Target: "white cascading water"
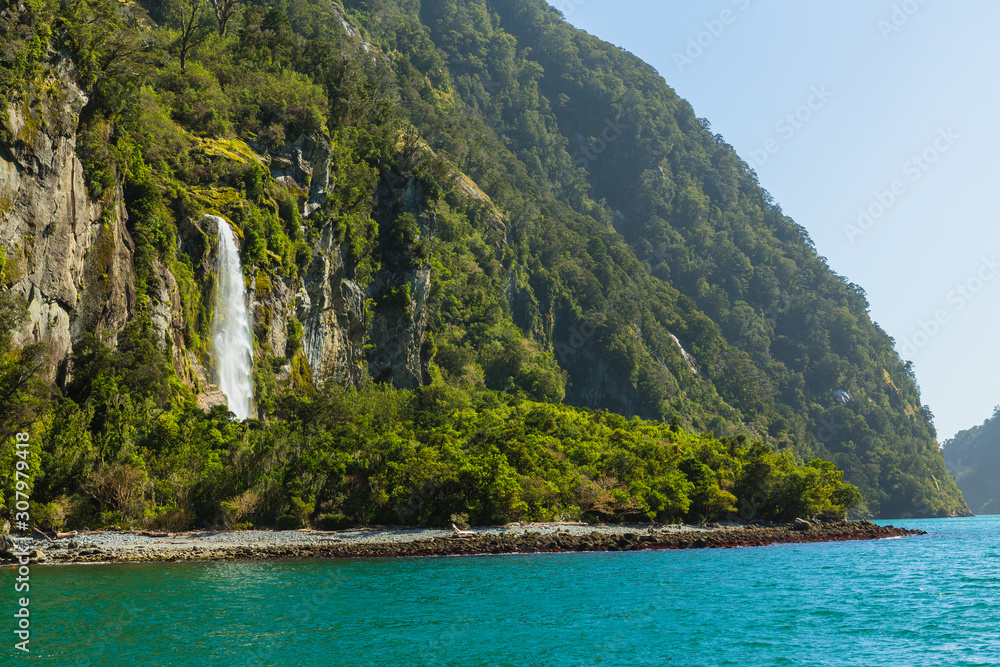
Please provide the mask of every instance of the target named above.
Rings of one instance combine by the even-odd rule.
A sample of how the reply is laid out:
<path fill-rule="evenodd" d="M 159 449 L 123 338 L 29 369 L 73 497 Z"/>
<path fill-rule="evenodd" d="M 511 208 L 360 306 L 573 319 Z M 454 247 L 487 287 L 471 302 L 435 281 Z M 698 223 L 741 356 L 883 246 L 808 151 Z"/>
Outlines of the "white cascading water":
<path fill-rule="evenodd" d="M 253 391 L 252 369 L 253 359 L 253 342 L 245 295 L 246 290 L 235 236 L 229 224 L 223 219 L 216 216 L 208 216 L 217 222 L 219 237 L 218 262 L 218 278 L 215 313 L 213 320 L 213 340 L 216 359 L 219 389 L 226 395 L 230 411 L 240 420 L 252 417 Z"/>

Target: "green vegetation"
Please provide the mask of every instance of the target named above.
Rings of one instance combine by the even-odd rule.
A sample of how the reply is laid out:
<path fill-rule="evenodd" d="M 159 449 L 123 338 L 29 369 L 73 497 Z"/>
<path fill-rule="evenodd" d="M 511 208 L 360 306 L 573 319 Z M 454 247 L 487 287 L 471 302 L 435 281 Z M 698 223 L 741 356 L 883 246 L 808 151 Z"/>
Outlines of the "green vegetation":
<path fill-rule="evenodd" d="M 961 512 L 965 504 L 944 466 L 912 373 L 869 317 L 863 291 L 831 271 L 802 228 L 785 216 L 734 152 L 645 63 L 569 26 L 541 0 L 393 0 L 245 2 L 183 0 L 134 6 L 99 0 L 60 5 L 37 2 L 18 30 L 0 70 L 7 103 L 30 106 L 32 86 L 59 44 L 68 45 L 89 100 L 81 115 L 77 145 L 91 196 L 110 202 L 121 187 L 134 249 L 137 311 L 112 352 L 90 337 L 75 344 L 72 381 L 44 395 L 33 433 L 44 449 L 32 497 L 65 525 L 128 523 L 163 526 L 382 522 L 441 523 L 464 513 L 471 522 L 587 516 L 604 519 L 708 520 L 734 512 L 762 519 L 854 511 L 885 515 Z M 150 327 L 164 266 L 178 283 L 187 349 L 205 356 L 213 278 L 203 267 L 208 235 L 191 224 L 202 212 L 224 216 L 237 228 L 248 284 L 260 299 L 306 275 L 324 233 L 330 232 L 345 254 L 344 276 L 366 289 L 368 323 L 412 318 L 412 272 L 430 270 L 421 387 L 407 391 L 386 386 L 371 349 L 367 381 L 357 388 L 315 387 L 302 348 L 302 325 L 289 318 L 286 350 L 272 350 L 258 339 L 256 382 L 261 420 L 235 424 L 221 408 L 202 414 Z M 304 215 L 309 190 L 272 178 L 267 161 L 282 150 L 312 142 L 330 146 L 328 190 L 318 210 Z M 834 400 L 838 388 L 852 394 L 846 405 Z"/>
<path fill-rule="evenodd" d="M 266 420 L 237 423 L 223 407 L 204 414 L 184 385 L 167 381 L 168 370 L 142 326 L 128 328 L 114 353 L 88 337 L 75 353 L 74 364 L 88 372 L 75 378 L 62 398 L 35 424 L 33 439 L 41 455 L 32 497 L 47 507 L 41 517 L 53 528 L 117 524 L 180 529 L 193 525 L 301 527 L 305 523 L 328 527 L 362 524 L 448 524 L 456 513 L 479 525 L 519 520 L 585 519 L 609 521 L 709 521 L 736 513 L 751 519 L 791 519 L 797 516 L 841 516 L 860 499 L 856 488 L 841 481 L 842 473 L 825 461 L 797 467 L 789 453 L 776 453 L 759 442 L 697 435 L 660 423 L 540 402 L 487 390 L 464 391 L 439 382 L 412 391 L 372 383 L 357 391 L 332 385 L 317 393 L 284 393 Z"/>
<path fill-rule="evenodd" d="M 427 0 L 417 3 L 358 0 L 345 3 L 379 46 L 392 55 L 400 104 L 437 152 L 448 155 L 510 214 L 509 265 L 525 269 L 510 311 L 521 330 L 549 345 L 568 376 L 566 402 L 670 421 L 717 434 L 765 438 L 779 449 L 789 448 L 805 461 L 815 456 L 835 462 L 863 492 L 867 511 L 887 516 L 915 513 L 934 515 L 965 511 L 961 495 L 943 467 L 929 410 L 922 405 L 911 366 L 900 361 L 888 336 L 870 318 L 863 290 L 830 270 L 802 227 L 783 214 L 746 164 L 650 67 L 630 54 L 572 28 L 542 0 Z M 695 357 L 696 371 L 689 367 L 673 336 Z M 834 397 L 839 389 L 853 398 L 843 406 Z"/>
<path fill-rule="evenodd" d="M 1000 467 L 1000 405 L 994 409 L 993 416 L 981 425 L 962 431 L 943 444 L 943 453 L 950 473 L 954 476 L 972 511 L 978 514 L 1000 514 L 1000 478 L 996 475 Z"/>

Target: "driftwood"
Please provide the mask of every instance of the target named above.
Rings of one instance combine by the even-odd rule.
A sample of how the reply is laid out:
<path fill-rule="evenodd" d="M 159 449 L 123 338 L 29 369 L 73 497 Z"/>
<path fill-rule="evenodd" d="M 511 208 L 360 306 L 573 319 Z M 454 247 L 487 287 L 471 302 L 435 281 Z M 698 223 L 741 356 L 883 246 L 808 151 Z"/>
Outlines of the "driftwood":
<path fill-rule="evenodd" d="M 525 522 L 514 522 L 506 524 L 503 528 L 544 528 L 566 526 L 590 526 L 591 524 L 584 522 L 570 522 L 566 521 L 560 522 Z"/>
<path fill-rule="evenodd" d="M 373 532 L 381 530 L 392 530 L 402 528 L 402 527 L 370 526 L 360 526 L 354 527 L 333 530 L 329 530 L 323 531 L 310 528 L 297 529 L 295 532 L 302 532 L 306 534 L 316 534 L 320 535 L 345 533 L 352 532 Z"/>
<path fill-rule="evenodd" d="M 56 531 L 55 535 L 57 539 L 61 539 L 75 537 L 78 535 L 78 531 L 74 530 L 69 532 L 62 532 Z"/>
<path fill-rule="evenodd" d="M 453 537 L 471 537 L 475 536 L 475 532 L 471 530 L 461 530 L 452 522 L 453 533 Z"/>
<path fill-rule="evenodd" d="M 45 533 L 38 528 L 34 526 L 33 525 L 33 530 L 44 537 L 49 542 L 53 542 L 53 540 Z"/>

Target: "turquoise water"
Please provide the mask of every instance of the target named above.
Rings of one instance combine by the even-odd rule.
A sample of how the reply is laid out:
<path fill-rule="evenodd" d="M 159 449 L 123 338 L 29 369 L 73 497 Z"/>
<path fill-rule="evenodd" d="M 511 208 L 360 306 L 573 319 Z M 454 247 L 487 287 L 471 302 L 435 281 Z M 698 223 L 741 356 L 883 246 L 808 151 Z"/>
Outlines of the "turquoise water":
<path fill-rule="evenodd" d="M 897 521 L 891 523 L 930 530 L 929 536 L 891 540 L 716 550 L 265 563 L 55 566 L 32 568 L 32 653 L 27 658 L 12 651 L 14 596 L 11 570 L 3 578 L 6 626 L 2 664 L 130 665 L 1000 665 L 1000 516 L 966 519 Z"/>

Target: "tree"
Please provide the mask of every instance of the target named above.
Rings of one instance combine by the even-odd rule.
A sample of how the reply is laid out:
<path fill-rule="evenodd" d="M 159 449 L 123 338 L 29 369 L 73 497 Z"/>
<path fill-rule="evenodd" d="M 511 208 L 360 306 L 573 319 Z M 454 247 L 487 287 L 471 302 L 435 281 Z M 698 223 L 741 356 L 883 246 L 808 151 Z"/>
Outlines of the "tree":
<path fill-rule="evenodd" d="M 74 54 L 74 62 L 80 73 L 80 80 L 87 89 L 104 88 L 96 92 L 104 99 L 114 84 L 142 77 L 152 64 L 151 55 L 153 43 L 149 35 L 135 28 L 120 4 L 111 0 L 90 0 L 85 2 L 68 3 L 64 4 L 64 19 L 68 43 Z"/>
<path fill-rule="evenodd" d="M 206 14 L 202 12 L 205 6 L 204 0 L 175 0 L 172 9 L 174 22 L 179 26 L 180 34 L 179 54 L 181 70 L 185 71 L 187 56 L 192 49 L 206 40 L 211 32 L 205 24 Z"/>
<path fill-rule="evenodd" d="M 239 0 L 211 0 L 218 25 L 219 36 L 225 36 L 229 22 L 238 11 Z"/>
<path fill-rule="evenodd" d="M 0 442 L 7 442 L 12 435 L 33 423 L 36 412 L 40 408 L 42 392 L 39 375 L 47 360 L 45 344 L 39 343 L 19 347 L 14 344 L 14 333 L 24 320 L 25 310 L 23 302 L 7 293 L 0 293 Z"/>

